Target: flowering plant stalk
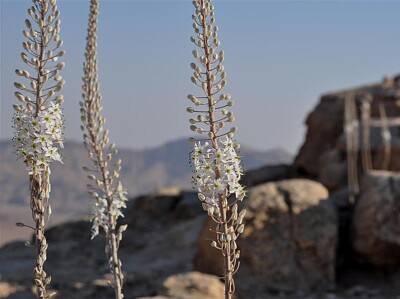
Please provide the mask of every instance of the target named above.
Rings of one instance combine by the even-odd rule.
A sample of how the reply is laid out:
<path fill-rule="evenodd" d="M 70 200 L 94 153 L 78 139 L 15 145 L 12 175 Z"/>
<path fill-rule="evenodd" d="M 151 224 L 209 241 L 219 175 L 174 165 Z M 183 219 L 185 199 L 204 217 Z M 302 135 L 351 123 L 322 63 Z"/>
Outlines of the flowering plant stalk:
<path fill-rule="evenodd" d="M 122 290 L 124 277 L 122 271 L 122 263 L 118 256 L 118 251 L 123 231 L 126 230 L 126 225 L 120 226 L 117 230 L 117 219 L 123 215 L 121 210 L 126 207 L 127 193 L 118 179 L 121 168 L 121 159 L 117 160 L 113 167 L 110 167 L 110 162 L 117 154 L 114 143 L 110 143 L 108 135 L 108 130 L 104 130 L 105 118 L 99 114 L 102 109 L 98 78 L 97 47 L 97 30 L 99 7 L 98 0 L 91 0 L 85 55 L 83 85 L 83 97 L 84 101 L 80 103 L 81 118 L 83 123 L 81 127 L 83 133 L 84 145 L 88 152 L 89 157 L 92 162 L 92 168 L 84 167 L 84 170 L 89 172 L 88 177 L 94 184 L 88 184 L 89 194 L 93 196 L 92 212 L 91 216 L 92 226 L 92 238 L 99 234 L 100 227 L 104 230 L 106 238 L 106 247 L 105 249 L 111 272 L 114 278 L 112 283 L 115 293 L 115 298 L 120 299 L 124 298 Z"/>
<path fill-rule="evenodd" d="M 45 227 L 51 214 L 51 208 L 49 202 L 49 196 L 51 188 L 50 179 L 50 164 L 54 161 L 62 162 L 59 149 L 63 147 L 63 116 L 60 105 L 63 101 L 63 96 L 58 94 L 65 83 L 59 73 L 66 64 L 57 60 L 66 53 L 62 51 L 54 52 L 62 46 L 62 41 L 59 36 L 60 28 L 59 9 L 58 11 L 56 0 L 33 0 L 33 5 L 28 10 L 29 19 L 24 20 L 27 28 L 23 33 L 26 40 L 22 43 L 24 51 L 20 54 L 23 61 L 27 66 L 29 70 L 17 69 L 15 74 L 28 82 L 28 86 L 16 81 L 14 85 L 18 91 L 14 93 L 20 103 L 14 105 L 15 113 L 13 121 L 15 132 L 14 138 L 17 155 L 23 159 L 29 176 L 30 188 L 30 204 L 33 219 L 35 223 L 34 227 L 17 222 L 17 226 L 25 226 L 34 229 L 35 239 L 34 245 L 37 249 L 36 264 L 34 270 L 34 279 L 37 289 L 37 297 L 42 298 L 51 298 L 56 292 L 47 292 L 47 285 L 51 283 L 51 278 L 44 270 L 44 264 L 47 258 L 47 250 L 48 246 L 45 236 Z"/>
<path fill-rule="evenodd" d="M 193 26 L 196 36 L 190 39 L 200 51 L 194 50 L 193 55 L 196 61 L 190 65 L 194 72 L 190 80 L 202 90 L 202 96 L 188 95 L 188 99 L 193 103 L 195 107 L 188 107 L 187 112 L 198 114 L 189 120 L 191 124 L 190 129 L 200 134 L 205 134 L 204 138 L 191 138 L 194 143 L 194 148 L 191 154 L 191 162 L 194 168 L 193 182 L 204 209 L 216 224 L 215 234 L 217 238 L 210 244 L 221 251 L 224 261 L 225 299 L 230 299 L 235 291 L 235 285 L 233 276 L 239 268 L 239 263 L 240 252 L 237 248 L 236 240 L 244 229 L 243 219 L 245 214 L 245 209 L 238 213 L 238 202 L 243 200 L 245 193 L 244 187 L 239 182 L 243 172 L 240 158 L 235 151 L 240 147 L 231 140 L 237 129 L 233 127 L 225 129 L 228 124 L 234 121 L 234 115 L 227 109 L 234 105 L 229 94 L 222 93 L 222 89 L 226 84 L 226 73 L 222 64 L 224 57 L 224 51 L 217 51 L 220 43 L 217 37 L 218 29 L 215 25 L 214 8 L 210 0 L 194 0 L 195 13 L 192 17 L 194 21 Z"/>

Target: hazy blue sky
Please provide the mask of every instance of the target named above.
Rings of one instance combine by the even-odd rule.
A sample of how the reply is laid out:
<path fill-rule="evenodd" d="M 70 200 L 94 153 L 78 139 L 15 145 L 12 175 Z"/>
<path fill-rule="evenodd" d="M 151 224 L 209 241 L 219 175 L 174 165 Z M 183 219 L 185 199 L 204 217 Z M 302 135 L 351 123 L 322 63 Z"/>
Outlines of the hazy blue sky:
<path fill-rule="evenodd" d="M 237 139 L 256 148 L 264 149 L 280 146 L 294 153 L 303 140 L 305 116 L 316 104 L 320 95 L 327 92 L 381 80 L 384 75 L 394 75 L 400 71 L 400 1 L 231 1 L 215 0 L 216 19 L 220 29 L 221 49 L 225 50 L 228 83 L 225 91 L 230 92 L 235 100 L 238 131 Z M 190 66 L 192 45 L 188 39 L 192 34 L 191 20 L 192 8 L 191 1 L 100 1 L 99 46 L 100 79 L 103 97 L 104 111 L 112 140 L 121 146 L 141 148 L 158 145 L 168 140 L 189 135 L 186 94 L 196 91 L 195 86 L 190 83 Z M 80 139 L 78 102 L 80 101 L 82 69 L 88 10 L 88 1 L 60 0 L 59 5 L 61 13 L 61 36 L 64 41 L 65 59 L 67 66 L 63 74 L 66 84 L 63 92 L 65 96 L 66 139 Z M 20 57 L 24 21 L 30 1 L 1 0 L 1 137 L 6 138 L 12 136 L 11 123 L 12 105 L 16 100 L 13 95 L 14 69 L 23 67 Z"/>

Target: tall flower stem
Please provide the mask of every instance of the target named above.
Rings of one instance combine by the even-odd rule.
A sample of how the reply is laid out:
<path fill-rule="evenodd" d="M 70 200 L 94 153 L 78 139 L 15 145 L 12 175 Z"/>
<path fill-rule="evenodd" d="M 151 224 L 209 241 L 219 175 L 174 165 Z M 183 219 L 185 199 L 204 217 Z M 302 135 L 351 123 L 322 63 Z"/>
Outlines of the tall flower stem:
<path fill-rule="evenodd" d="M 30 175 L 30 181 L 31 199 L 30 204 L 32 212 L 32 216 L 35 222 L 35 236 L 37 249 L 36 264 L 34 269 L 35 281 L 37 288 L 37 294 L 39 298 L 48 298 L 46 287 L 50 283 L 51 279 L 44 270 L 44 264 L 47 258 L 47 251 L 48 245 L 45 236 L 46 219 L 50 216 L 48 212 L 50 208 L 49 201 L 50 182 L 49 181 L 50 170 L 47 166 L 43 173 L 43 174 Z"/>
<path fill-rule="evenodd" d="M 83 95 L 84 101 L 80 103 L 83 135 L 84 143 L 89 155 L 93 169 L 83 168 L 92 173 L 87 177 L 95 183 L 89 186 L 89 192 L 94 198 L 93 208 L 91 219 L 93 223 L 92 230 L 92 238 L 96 236 L 99 232 L 100 227 L 104 230 L 105 234 L 106 244 L 105 249 L 111 273 L 113 274 L 113 280 L 112 285 L 114 289 L 116 299 L 121 299 L 124 297 L 123 292 L 123 282 L 122 263 L 118 256 L 118 251 L 120 243 L 122 239 L 122 232 L 126 229 L 126 225 L 117 228 L 117 220 L 122 214 L 121 209 L 126 207 L 126 192 L 121 183 L 117 179 L 121 169 L 121 160 L 118 160 L 114 165 L 113 169 L 110 169 L 109 162 L 118 154 L 114 144 L 109 143 L 108 130 L 104 130 L 105 118 L 99 114 L 102 109 L 98 78 L 97 45 L 97 33 L 99 6 L 99 0 L 91 0 L 86 46 L 84 69 Z"/>
<path fill-rule="evenodd" d="M 206 134 L 207 138 L 197 139 L 193 138 L 195 145 L 191 156 L 195 174 L 193 178 L 193 182 L 199 193 L 199 198 L 203 203 L 203 208 L 216 223 L 216 239 L 211 245 L 221 251 L 224 262 L 225 298 L 231 299 L 235 291 L 234 273 L 238 270 L 240 252 L 237 248 L 236 240 L 243 231 L 244 227 L 242 223 L 245 211 L 238 213 L 238 201 L 244 200 L 245 192 L 239 181 L 243 171 L 240 163 L 240 159 L 235 152 L 239 145 L 234 143 L 231 139 L 236 131 L 235 126 L 224 132 L 225 125 L 235 120 L 233 113 L 225 109 L 234 105 L 230 95 L 220 93 L 226 82 L 226 74 L 222 65 L 225 53 L 221 50 L 217 55 L 217 49 L 220 43 L 217 37 L 218 27 L 214 25 L 214 8 L 210 0 L 194 0 L 195 13 L 192 17 L 194 21 L 193 27 L 197 36 L 190 39 L 200 50 L 200 54 L 195 50 L 193 55 L 197 63 L 190 64 L 194 71 L 191 81 L 201 88 L 205 95 L 199 96 L 189 95 L 188 98 L 197 108 L 206 106 L 206 110 L 189 107 L 187 111 L 191 113 L 199 113 L 196 118 L 190 118 L 191 130 L 200 134 Z"/>
<path fill-rule="evenodd" d="M 34 270 L 34 279 L 36 286 L 37 298 L 51 298 L 56 292 L 47 292 L 47 285 L 51 283 L 51 278 L 44 270 L 44 264 L 47 258 L 47 252 L 48 244 L 45 237 L 45 228 L 51 213 L 49 198 L 51 186 L 50 184 L 51 162 L 56 161 L 62 162 L 58 147 L 63 147 L 63 119 L 60 105 L 63 101 L 63 95 L 54 96 L 62 89 L 64 82 L 58 72 L 66 65 L 62 62 L 55 63 L 60 57 L 64 56 L 65 51 L 53 52 L 62 46 L 62 41 L 59 37 L 60 25 L 59 17 L 60 13 L 57 7 L 56 0 L 32 0 L 33 5 L 28 9 L 29 19 L 24 20 L 27 30 L 23 30 L 23 34 L 26 39 L 22 44 L 24 50 L 21 54 L 22 61 L 30 68 L 31 74 L 26 70 L 18 69 L 14 73 L 29 83 L 29 87 L 16 81 L 14 85 L 19 91 L 14 93 L 20 103 L 14 105 L 15 112 L 14 119 L 15 134 L 14 138 L 17 156 L 22 157 L 29 174 L 30 200 L 30 206 L 34 223 L 35 245 L 37 249 L 36 262 Z M 18 225 L 31 227 L 30 225 Z"/>
<path fill-rule="evenodd" d="M 209 117 L 209 128 L 213 148 L 216 152 L 218 149 L 218 139 L 215 124 L 215 102 L 212 95 L 213 84 L 211 66 L 212 56 L 210 53 L 209 38 L 208 28 L 206 23 L 207 15 L 204 3 L 204 0 L 200 0 L 199 2 L 201 9 L 201 27 L 204 39 L 203 48 L 206 64 L 206 79 L 207 89 L 206 93 L 209 107 L 208 113 Z M 225 294 L 225 299 L 230 299 L 232 294 L 233 279 L 231 265 L 231 254 L 230 243 L 223 247 L 224 266 Z M 219 205 L 221 213 L 222 231 L 225 236 L 229 233 L 227 220 L 228 204 L 226 196 L 219 194 Z M 215 167 L 214 171 L 217 181 L 221 176 L 219 167 Z"/>

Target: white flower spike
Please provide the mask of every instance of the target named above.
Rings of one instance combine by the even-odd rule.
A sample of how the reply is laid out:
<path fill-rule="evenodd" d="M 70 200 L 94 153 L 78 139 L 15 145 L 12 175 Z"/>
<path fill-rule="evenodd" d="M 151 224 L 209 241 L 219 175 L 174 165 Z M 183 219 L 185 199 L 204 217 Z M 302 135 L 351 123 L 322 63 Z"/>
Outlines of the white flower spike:
<path fill-rule="evenodd" d="M 192 52 L 195 61 L 189 65 L 194 72 L 191 81 L 200 88 L 202 95 L 188 95 L 188 99 L 195 107 L 186 108 L 188 113 L 199 113 L 189 120 L 191 130 L 203 135 L 202 139 L 190 138 L 195 142 L 190 161 L 194 169 L 193 184 L 198 193 L 199 198 L 202 203 L 203 208 L 216 223 L 216 238 L 210 245 L 221 250 L 224 261 L 225 299 L 231 299 L 235 290 L 233 275 L 238 270 L 239 264 L 238 260 L 239 256 L 236 243 L 237 236 L 244 231 L 243 217 L 237 217 L 238 202 L 243 200 L 245 193 L 244 187 L 239 183 L 243 173 L 241 160 L 236 151 L 239 147 L 232 139 L 237 129 L 228 125 L 236 119 L 228 108 L 234 105 L 230 95 L 221 92 L 226 84 L 226 73 L 222 64 L 224 57 L 224 51 L 217 51 L 220 43 L 217 37 L 218 27 L 211 25 L 215 23 L 214 8 L 210 0 L 194 0 L 193 4 L 195 8 L 195 13 L 192 17 L 194 21 L 193 27 L 196 34 L 190 39 L 200 51 L 196 50 Z M 197 109 L 202 106 L 206 106 L 206 109 Z"/>

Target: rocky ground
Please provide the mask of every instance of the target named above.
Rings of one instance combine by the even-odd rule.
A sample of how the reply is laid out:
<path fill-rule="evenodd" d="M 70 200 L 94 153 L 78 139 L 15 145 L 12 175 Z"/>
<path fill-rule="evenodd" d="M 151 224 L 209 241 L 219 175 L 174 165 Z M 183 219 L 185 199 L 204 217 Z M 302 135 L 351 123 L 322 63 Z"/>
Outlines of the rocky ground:
<path fill-rule="evenodd" d="M 323 97 L 320 103 L 308 118 L 309 131 L 306 140 L 293 165 L 267 166 L 247 173 L 243 180 L 249 192 L 241 207 L 247 209 L 245 230 L 238 244 L 241 250 L 241 267 L 236 277 L 237 286 L 236 299 L 301 299 L 354 299 L 359 298 L 400 299 L 400 178 L 396 148 L 400 139 L 400 129 L 392 132 L 393 152 L 388 171 L 374 171 L 364 174 L 360 171 L 361 190 L 354 203 L 350 201 L 343 170 L 346 155 L 341 144 L 343 136 L 342 116 L 344 92 Z M 126 278 L 124 289 L 127 299 L 222 299 L 223 286 L 218 277 L 221 273 L 220 253 L 210 247 L 210 229 L 213 225 L 202 210 L 195 193 L 172 188 L 131 200 L 123 222 L 129 225 L 119 249 Z M 58 294 L 58 298 L 112 298 L 112 291 L 108 285 L 110 278 L 104 252 L 104 239 L 98 237 L 90 242 L 90 223 L 81 220 L 53 227 L 47 231 L 47 238 L 50 245 L 46 265 L 47 272 L 53 276 L 51 286 Z M 0 248 L 0 298 L 20 299 L 32 297 L 32 275 L 34 249 L 24 246 L 24 242 L 12 242 Z M 386 101 L 399 116 L 399 97 L 393 94 L 386 80 L 384 84 L 357 89 L 359 93 L 370 91 L 378 101 Z M 331 152 L 340 158 L 326 163 L 321 162 Z M 379 146 L 374 149 L 373 158 L 379 157 Z"/>
<path fill-rule="evenodd" d="M 237 298 L 400 298 L 400 272 L 394 267 L 378 267 L 361 263 L 338 264 L 338 215 L 333 200 L 329 198 L 326 188 L 319 183 L 305 179 L 288 179 L 275 182 L 264 183 L 251 188 L 244 205 L 248 211 L 245 231 L 239 245 L 242 252 L 242 266 L 237 275 Z M 219 252 L 213 252 L 208 240 L 210 223 L 202 210 L 194 193 L 171 189 L 159 194 L 136 198 L 129 206 L 125 220 L 128 225 L 120 250 L 126 274 L 125 292 L 127 298 L 179 298 L 194 299 L 221 298 L 223 285 L 213 274 L 220 274 Z M 84 220 L 53 227 L 48 231 L 49 253 L 46 265 L 53 278 L 51 287 L 59 293 L 59 298 L 109 298 L 113 295 L 108 285 L 109 276 L 104 253 L 104 240 L 100 237 L 90 242 L 90 224 Z M 23 242 L 13 242 L 0 249 L 1 298 L 31 298 L 32 286 L 32 266 L 34 255 L 34 249 L 24 246 Z M 396 249 L 385 251 L 384 259 L 381 252 L 362 246 L 365 250 L 363 254 L 371 263 L 380 258 L 388 265 L 388 260 L 398 267 L 400 260 L 397 254 L 400 247 L 399 241 Z M 377 247 L 384 251 L 384 241 L 395 233 L 391 225 L 374 236 L 359 234 L 355 242 L 370 242 L 368 238 L 373 238 Z M 387 178 L 388 173 L 378 173 L 368 179 L 375 182 L 374 178 Z M 399 198 L 400 190 L 396 189 L 393 195 Z M 400 181 L 398 174 L 396 178 L 396 187 Z"/>

